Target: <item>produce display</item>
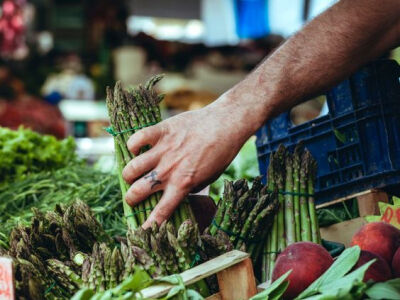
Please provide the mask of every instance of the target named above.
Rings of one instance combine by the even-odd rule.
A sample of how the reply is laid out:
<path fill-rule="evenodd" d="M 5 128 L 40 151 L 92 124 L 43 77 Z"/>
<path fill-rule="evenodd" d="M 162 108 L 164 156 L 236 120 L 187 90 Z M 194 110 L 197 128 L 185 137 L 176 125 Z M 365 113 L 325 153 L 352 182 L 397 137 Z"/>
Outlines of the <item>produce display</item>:
<path fill-rule="evenodd" d="M 366 262 L 360 266 L 358 264 L 361 252 L 360 247 L 356 246 L 346 249 L 334 262 L 330 261 L 330 265 L 322 275 L 320 275 L 321 269 L 316 263 L 308 265 L 306 270 L 304 265 L 297 260 L 292 259 L 286 255 L 294 250 L 299 255 L 306 257 L 310 248 L 305 246 L 302 242 L 290 245 L 281 255 L 285 255 L 283 259 L 278 258 L 275 268 L 274 273 L 284 274 L 275 280 L 267 289 L 251 298 L 251 300 L 290 299 L 326 300 L 331 299 L 400 299 L 400 278 L 390 280 L 383 282 L 366 281 L 364 276 L 374 262 L 374 260 Z M 324 250 L 321 246 L 319 255 L 325 256 Z M 309 281 L 311 276 L 315 277 L 311 284 Z M 305 270 L 312 274 L 306 276 Z M 315 254 L 319 251 L 315 248 Z"/>
<path fill-rule="evenodd" d="M 81 201 L 77 201 L 67 206 L 57 205 L 54 211 L 41 212 L 36 210 L 31 222 L 28 226 L 16 226 L 10 234 L 8 250 L 2 250 L 2 254 L 10 256 L 14 259 L 15 268 L 16 294 L 19 299 L 51 299 L 55 297 L 68 298 L 77 290 L 81 282 L 82 266 L 85 259 L 92 251 L 97 242 L 112 245 L 113 241 L 93 215 L 87 205 Z"/>
<path fill-rule="evenodd" d="M 121 212 L 123 212 L 121 198 L 121 194 L 118 180 L 114 174 L 106 174 L 82 163 L 69 165 L 53 171 L 43 171 L 38 173 L 26 175 L 23 179 L 14 182 L 0 187 L 0 222 L 2 225 L 0 229 L 1 236 L 0 240 L 7 238 L 12 229 L 18 224 L 26 225 L 29 224 L 34 214 L 31 208 L 35 208 L 43 212 L 54 209 L 55 205 L 60 203 L 65 204 L 72 203 L 75 199 L 80 199 L 90 206 L 96 217 L 110 235 L 123 235 L 126 231 L 126 223 Z"/>
<path fill-rule="evenodd" d="M 20 128 L 16 131 L 0 127 L 0 186 L 4 184 L 15 180 L 22 179 L 29 174 L 45 170 L 54 170 L 67 165 L 77 160 L 75 152 L 75 145 L 74 140 L 70 137 L 60 141 L 53 136 L 47 135 L 41 135 L 28 129 Z"/>
<path fill-rule="evenodd" d="M 96 219 L 87 205 L 83 202 L 78 200 L 68 206 L 56 205 L 54 211 L 41 212 L 35 209 L 31 224 L 27 226 L 16 226 L 10 234 L 9 243 L 9 249 L 2 249 L 0 254 L 12 257 L 15 265 L 16 293 L 19 299 L 38 299 L 69 298 L 77 291 L 84 288 L 99 292 L 114 288 L 125 280 L 135 275 L 135 270 L 143 270 L 151 278 L 161 278 L 165 275 L 178 273 L 191 267 L 195 263 L 190 259 L 198 252 L 199 235 L 196 225 L 189 220 L 184 221 L 177 232 L 172 224 L 165 222 L 159 226 L 155 224 L 150 230 L 139 229 L 128 232 L 126 238 L 120 236 L 117 241 L 111 238 Z M 195 289 L 204 294 L 208 294 L 208 288 L 205 281 L 200 281 L 195 284 Z"/>
<path fill-rule="evenodd" d="M 262 281 L 270 280 L 278 252 L 282 252 L 287 246 L 299 241 L 311 241 L 315 243 L 321 243 L 318 223 L 314 201 L 314 184 L 317 167 L 316 161 L 312 157 L 309 151 L 303 150 L 303 146 L 300 142 L 295 148 L 292 154 L 282 145 L 271 155 L 269 167 L 267 173 L 267 184 L 270 191 L 277 190 L 278 194 L 279 208 L 277 215 L 274 219 L 271 232 L 268 236 L 265 245 L 262 260 Z M 266 230 L 264 234 L 269 234 Z"/>
<path fill-rule="evenodd" d="M 314 202 L 314 185 L 317 167 L 316 162 L 301 143 L 290 150 L 281 145 L 271 156 L 266 185 L 262 185 L 262 177 L 252 176 L 250 164 L 246 171 L 224 176 L 223 188 L 216 184 L 214 194 L 221 194 L 213 220 L 204 231 L 200 232 L 189 202 L 185 199 L 169 220 L 146 229 L 142 226 L 162 196 L 162 191 L 156 192 L 133 208 L 126 203 L 125 197 L 130 185 L 122 177 L 122 169 L 136 156 L 127 149 L 127 141 L 133 133 L 161 121 L 159 103 L 163 97 L 156 92 L 154 86 L 162 77 L 157 75 L 144 84 L 134 88 L 123 89 L 120 82 L 107 90 L 107 104 L 111 125 L 107 130 L 114 138 L 118 173 L 105 173 L 76 158 L 74 139 L 59 140 L 21 128 L 16 131 L 0 128 L 0 220 L 0 255 L 13 258 L 16 299 L 72 299 L 76 300 L 143 299 L 141 289 L 157 284 L 170 284 L 174 286 L 167 295 L 159 299 L 199 300 L 219 291 L 215 275 L 185 286 L 179 274 L 203 262 L 234 249 L 248 252 L 253 262 L 255 272 L 260 282 L 268 282 L 269 286 L 251 300 L 282 299 L 400 299 L 400 230 L 386 222 L 371 222 L 362 227 L 352 238 L 351 246 L 335 259 L 321 244 L 318 218 L 328 223 L 352 217 L 356 208 L 354 204 L 317 213 Z M 141 154 L 149 149 L 150 145 L 141 149 Z"/>

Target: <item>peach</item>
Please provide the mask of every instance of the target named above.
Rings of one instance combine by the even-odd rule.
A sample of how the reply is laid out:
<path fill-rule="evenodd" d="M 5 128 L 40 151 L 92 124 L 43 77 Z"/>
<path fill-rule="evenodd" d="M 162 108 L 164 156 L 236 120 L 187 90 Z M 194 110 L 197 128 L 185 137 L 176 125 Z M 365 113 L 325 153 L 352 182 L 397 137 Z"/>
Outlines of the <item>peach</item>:
<path fill-rule="evenodd" d="M 319 277 L 330 267 L 333 262 L 333 259 L 327 250 L 321 246 L 321 245 L 309 242 L 297 242 L 287 247 L 278 257 L 272 275 L 272 281 L 274 281 L 287 272 L 287 271 L 292 270 L 287 280 L 289 281 L 289 285 L 284 295 L 284 299 L 293 299 L 309 286 L 314 281 Z"/>
<path fill-rule="evenodd" d="M 352 241 L 352 246 L 357 245 L 363 250 L 369 251 L 382 257 L 390 266 L 395 252 L 400 245 L 400 230 L 393 226 L 387 223 L 383 222 L 373 222 L 365 225 L 353 236 Z"/>
<path fill-rule="evenodd" d="M 397 251 L 396 251 L 392 261 L 392 272 L 394 277 L 396 278 L 400 278 L 400 248 L 398 248 Z"/>
<path fill-rule="evenodd" d="M 391 270 L 387 262 L 380 256 L 369 251 L 361 250 L 360 256 L 358 261 L 352 270 L 354 270 L 360 267 L 373 259 L 377 259 L 367 270 L 362 281 L 367 282 L 370 280 L 377 282 L 383 282 L 388 280 L 392 278 Z"/>

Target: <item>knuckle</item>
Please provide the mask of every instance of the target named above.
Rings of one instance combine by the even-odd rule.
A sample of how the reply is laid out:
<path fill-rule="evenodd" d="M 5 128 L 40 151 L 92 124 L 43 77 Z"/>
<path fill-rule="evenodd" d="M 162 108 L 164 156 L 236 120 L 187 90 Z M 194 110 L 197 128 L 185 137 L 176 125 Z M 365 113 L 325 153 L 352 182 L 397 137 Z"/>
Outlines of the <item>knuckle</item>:
<path fill-rule="evenodd" d="M 129 139 L 127 143 L 127 148 L 131 151 L 135 150 L 137 148 L 138 142 L 139 144 L 142 143 L 146 138 L 146 137 L 145 133 L 141 130 L 133 134 Z"/>
<path fill-rule="evenodd" d="M 180 179 L 179 184 L 180 188 L 184 190 L 190 189 L 192 188 L 194 184 L 194 180 L 193 176 L 185 176 Z"/>

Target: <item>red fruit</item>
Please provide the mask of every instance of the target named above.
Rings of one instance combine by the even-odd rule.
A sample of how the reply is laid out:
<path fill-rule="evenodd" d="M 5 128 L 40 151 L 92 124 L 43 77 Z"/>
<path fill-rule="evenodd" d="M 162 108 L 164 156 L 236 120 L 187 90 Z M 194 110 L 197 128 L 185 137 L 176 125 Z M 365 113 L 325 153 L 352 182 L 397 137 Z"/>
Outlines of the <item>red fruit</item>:
<path fill-rule="evenodd" d="M 370 280 L 377 282 L 381 282 L 386 281 L 392 278 L 391 270 L 387 262 L 380 256 L 369 251 L 361 250 L 360 256 L 358 261 L 352 270 L 354 270 L 360 267 L 373 259 L 377 259 L 367 270 L 362 281 L 366 282 Z"/>
<path fill-rule="evenodd" d="M 393 276 L 396 278 L 400 278 L 400 248 L 398 248 L 397 251 L 396 251 L 392 261 L 392 268 Z"/>
<path fill-rule="evenodd" d="M 330 267 L 333 262 L 333 260 L 328 251 L 320 245 L 309 242 L 298 242 L 289 246 L 278 256 L 272 276 L 272 281 L 274 281 L 290 270 L 292 270 L 287 280 L 289 281 L 289 285 L 284 295 L 284 298 L 289 299 L 293 299 L 309 286 L 314 281 L 318 278 Z"/>
<path fill-rule="evenodd" d="M 357 245 L 363 250 L 369 251 L 380 256 L 385 259 L 390 266 L 395 252 L 400 245 L 400 230 L 393 226 L 387 223 L 383 222 L 373 222 L 365 225 L 353 236 L 352 241 L 352 246 Z"/>

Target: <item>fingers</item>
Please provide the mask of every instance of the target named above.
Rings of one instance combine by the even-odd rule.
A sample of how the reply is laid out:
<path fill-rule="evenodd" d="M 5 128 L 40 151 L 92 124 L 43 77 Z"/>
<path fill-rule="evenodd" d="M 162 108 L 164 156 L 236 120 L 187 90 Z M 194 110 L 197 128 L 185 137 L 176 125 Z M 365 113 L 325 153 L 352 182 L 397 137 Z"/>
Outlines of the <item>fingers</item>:
<path fill-rule="evenodd" d="M 168 185 L 163 194 L 159 202 L 153 210 L 150 215 L 146 221 L 142 226 L 146 228 L 150 227 L 153 222 L 160 224 L 165 220 L 169 218 L 179 205 L 186 195 L 186 194 L 182 189 L 178 189 L 175 185 Z"/>
<path fill-rule="evenodd" d="M 158 123 L 157 125 L 150 127 L 144 128 L 141 130 L 135 133 L 131 136 L 127 142 L 127 146 L 129 150 L 130 151 L 136 155 L 138 155 L 142 147 L 148 145 L 154 146 L 157 142 L 161 135 L 161 127 Z"/>
<path fill-rule="evenodd" d="M 149 173 L 141 178 L 131 185 L 126 194 L 125 199 L 129 206 L 135 206 L 142 201 L 149 197 L 153 193 L 162 189 L 163 185 L 162 181 L 158 177 L 158 172 L 154 170 Z"/>
<path fill-rule="evenodd" d="M 132 159 L 125 167 L 122 172 L 123 179 L 128 183 L 133 183 L 136 179 L 140 177 L 147 172 L 154 169 L 157 165 L 161 158 L 159 154 L 155 148 L 153 148 L 148 151 Z"/>

